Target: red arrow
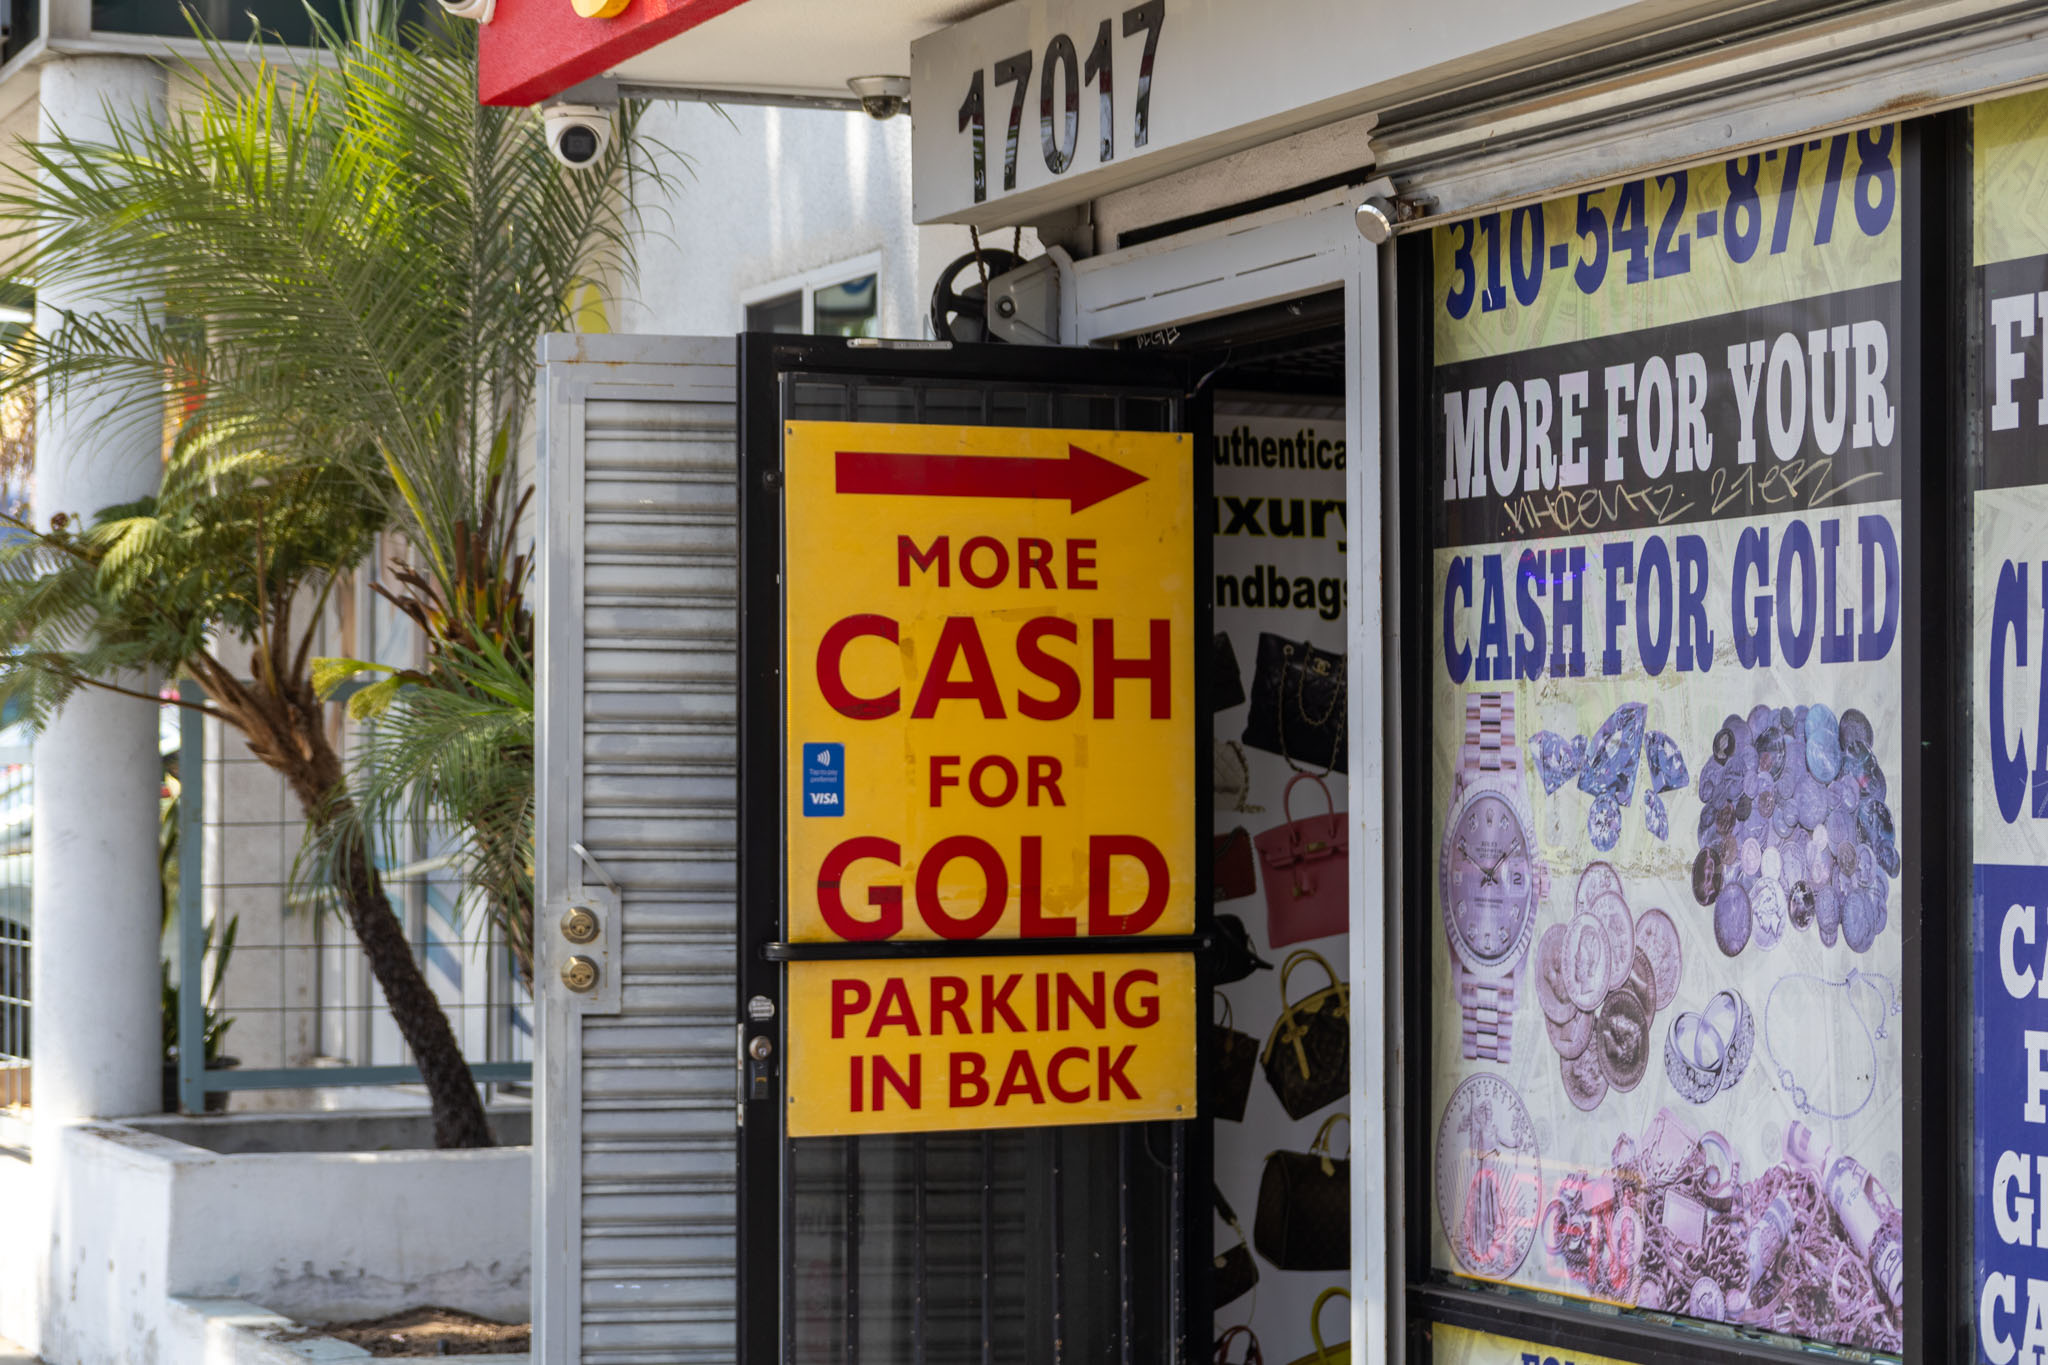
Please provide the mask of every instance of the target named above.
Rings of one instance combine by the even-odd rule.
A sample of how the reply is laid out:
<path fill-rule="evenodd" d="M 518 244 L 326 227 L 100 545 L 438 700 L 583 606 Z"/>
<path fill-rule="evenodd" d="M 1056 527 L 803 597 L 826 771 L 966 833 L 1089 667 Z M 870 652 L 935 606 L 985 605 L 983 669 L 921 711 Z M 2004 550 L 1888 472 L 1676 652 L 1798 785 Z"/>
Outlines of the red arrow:
<path fill-rule="evenodd" d="M 1079 512 L 1145 481 L 1145 476 L 1070 444 L 1067 458 L 931 455 L 884 452 L 839 451 L 836 456 L 836 492 L 846 494 L 1013 498 L 1069 500 L 1071 512 Z"/>

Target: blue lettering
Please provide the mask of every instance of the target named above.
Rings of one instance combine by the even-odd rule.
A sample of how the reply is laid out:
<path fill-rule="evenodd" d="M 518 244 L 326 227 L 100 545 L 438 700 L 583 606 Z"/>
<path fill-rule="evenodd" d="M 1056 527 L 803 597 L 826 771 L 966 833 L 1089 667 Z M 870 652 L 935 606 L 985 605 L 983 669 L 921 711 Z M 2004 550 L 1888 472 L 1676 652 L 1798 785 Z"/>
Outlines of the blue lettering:
<path fill-rule="evenodd" d="M 2048 819 L 2048 679 L 2039 689 L 2039 713 L 2037 717 L 2037 756 L 2034 777 L 2032 812 L 2035 819 Z M 2042 611 L 2044 623 L 2048 623 L 2048 563 L 2044 563 Z M 2048 630 L 2048 624 L 2044 624 L 2044 630 Z M 2044 641 L 2048 641 L 2048 635 L 2044 635 Z"/>
<path fill-rule="evenodd" d="M 1472 603 L 1472 563 L 1469 556 L 1454 556 L 1447 567 L 1444 595 L 1442 631 L 1445 660 L 1451 683 L 1464 684 L 1471 673 L 1472 652 L 1460 642 L 1456 626 L 1460 611 L 1469 609 Z"/>
<path fill-rule="evenodd" d="M 1525 549 L 1518 560 L 1517 597 L 1518 612 L 1523 629 L 1516 637 L 1516 676 L 1524 680 L 1538 679 L 1542 674 L 1546 641 L 1546 624 L 1542 609 L 1535 599 L 1540 595 L 1548 596 L 1544 568 L 1546 556 L 1541 550 Z"/>
<path fill-rule="evenodd" d="M 1815 600 L 1817 584 L 1814 546 L 1810 530 L 1804 522 L 1795 520 L 1785 527 L 1777 559 L 1778 639 L 1785 666 L 1797 669 L 1805 666 L 1812 649 L 1817 627 Z M 1797 568 L 1800 588 L 1796 596 L 1790 593 L 1792 573 Z M 1792 625 L 1795 605 L 1798 611 L 1798 626 Z"/>
<path fill-rule="evenodd" d="M 1824 568 L 1823 604 L 1821 620 L 1820 662 L 1825 663 L 1850 662 L 1853 658 L 1853 636 L 1855 612 L 1853 608 L 1844 608 L 1838 616 L 1835 609 L 1837 598 L 1837 552 L 1840 541 L 1841 526 L 1838 520 L 1830 519 L 1821 526 L 1821 549 Z"/>
<path fill-rule="evenodd" d="M 1756 595 L 1754 620 L 1749 612 L 1748 581 L 1753 574 L 1758 588 L 1769 588 L 1769 527 L 1751 527 L 1744 529 L 1738 540 L 1733 567 L 1734 631 L 1738 662 L 1747 670 L 1771 665 L 1770 633 L 1773 602 L 1767 592 Z"/>
<path fill-rule="evenodd" d="M 1584 578 L 1586 555 L 1583 545 L 1568 549 L 1557 549 L 1550 552 L 1552 582 L 1556 589 L 1553 599 L 1555 621 L 1552 632 L 1553 648 L 1550 671 L 1552 676 L 1584 677 L 1586 663 L 1583 638 Z M 1571 650 L 1567 655 L 1565 639 L 1568 630 L 1572 639 Z"/>
<path fill-rule="evenodd" d="M 1862 592 L 1866 625 L 1858 640 L 1859 659 L 1869 661 L 1885 657 L 1892 646 L 1899 621 L 1900 595 L 1899 555 L 1892 527 L 1883 516 L 1872 514 L 1859 517 L 1858 529 L 1862 550 Z M 1884 590 L 1880 597 L 1876 580 L 1877 566 L 1874 556 L 1883 558 Z M 1880 600 L 1885 605 L 1881 614 L 1876 608 Z"/>
<path fill-rule="evenodd" d="M 1485 556 L 1482 562 L 1482 599 L 1480 629 L 1480 659 L 1476 675 L 1479 681 L 1508 681 L 1514 675 L 1508 635 L 1502 556 L 1496 553 Z"/>
<path fill-rule="evenodd" d="M 1636 599 L 1638 650 L 1645 672 L 1653 677 L 1662 673 L 1669 659 L 1673 629 L 1673 580 L 1670 553 L 1663 537 L 1652 535 L 1645 540 L 1637 566 Z"/>
<path fill-rule="evenodd" d="M 1629 541 L 1607 543 L 1603 548 L 1603 566 L 1605 573 L 1605 647 L 1602 654 L 1602 671 L 1611 677 L 1621 671 L 1622 656 L 1618 646 L 1619 632 L 1626 622 L 1627 608 L 1620 592 L 1621 587 L 1634 579 L 1634 547 Z"/>
<path fill-rule="evenodd" d="M 1713 660 L 1714 638 L 1708 619 L 1705 597 L 1709 577 L 1707 552 L 1702 536 L 1689 534 L 1679 536 L 1676 540 L 1679 584 L 1677 666 L 1680 671 L 1692 671 L 1697 663 L 1698 672 L 1710 671 Z"/>
<path fill-rule="evenodd" d="M 2008 638 L 2012 639 L 2015 665 L 2025 669 L 2028 661 L 2027 600 L 2027 566 L 2008 561 L 2001 567 L 1992 605 L 1988 711 L 1990 730 L 1990 762 L 1994 794 L 2001 816 L 2009 825 L 2019 818 L 2027 786 L 2026 742 L 2023 730 L 2008 747 L 2005 724 Z"/>

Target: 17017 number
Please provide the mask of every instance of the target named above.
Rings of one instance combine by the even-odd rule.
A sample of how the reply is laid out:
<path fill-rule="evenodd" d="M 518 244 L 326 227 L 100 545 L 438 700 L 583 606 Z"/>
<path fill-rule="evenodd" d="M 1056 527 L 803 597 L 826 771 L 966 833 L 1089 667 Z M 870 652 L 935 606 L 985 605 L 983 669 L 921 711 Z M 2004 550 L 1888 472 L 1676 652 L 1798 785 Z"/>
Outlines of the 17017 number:
<path fill-rule="evenodd" d="M 1069 33 L 1055 33 L 1037 64 L 1041 153 L 1048 172 L 1063 175 L 1073 163 L 1079 140 L 1081 91 L 1084 84 L 1097 88 L 1099 111 L 1099 162 L 1110 162 L 1115 156 L 1112 19 L 1102 19 L 1084 61 Z M 959 132 L 971 132 L 973 200 L 984 203 L 988 193 L 987 84 L 991 75 L 996 86 L 1014 86 L 1004 133 L 1003 190 L 1016 189 L 1024 112 L 1035 55 L 1027 50 L 996 61 L 991 70 L 975 69 L 959 111 Z M 1150 102 L 1156 55 L 1165 15 L 1165 0 L 1147 0 L 1122 12 L 1121 27 L 1124 38 L 1145 37 L 1138 67 L 1131 135 L 1133 149 L 1148 145 Z"/>

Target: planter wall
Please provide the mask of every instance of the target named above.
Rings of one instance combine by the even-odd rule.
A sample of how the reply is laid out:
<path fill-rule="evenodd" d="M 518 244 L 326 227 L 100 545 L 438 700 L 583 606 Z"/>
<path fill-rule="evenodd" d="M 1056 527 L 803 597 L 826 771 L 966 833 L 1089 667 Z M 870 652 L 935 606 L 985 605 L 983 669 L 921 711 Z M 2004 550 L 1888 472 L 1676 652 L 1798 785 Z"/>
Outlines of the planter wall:
<path fill-rule="evenodd" d="M 530 1158 L 525 1146 L 447 1153 L 400 1145 L 425 1135 L 424 1122 L 405 1115 L 334 1115 L 88 1123 L 65 1130 L 53 1188 L 51 1281 L 40 1344 L 48 1365 L 131 1365 L 166 1345 L 169 1297 L 241 1299 L 308 1321 L 332 1321 L 377 1315 L 428 1302 L 502 1318 L 525 1318 L 530 1301 Z M 520 1120 L 495 1115 L 505 1136 L 514 1136 Z"/>

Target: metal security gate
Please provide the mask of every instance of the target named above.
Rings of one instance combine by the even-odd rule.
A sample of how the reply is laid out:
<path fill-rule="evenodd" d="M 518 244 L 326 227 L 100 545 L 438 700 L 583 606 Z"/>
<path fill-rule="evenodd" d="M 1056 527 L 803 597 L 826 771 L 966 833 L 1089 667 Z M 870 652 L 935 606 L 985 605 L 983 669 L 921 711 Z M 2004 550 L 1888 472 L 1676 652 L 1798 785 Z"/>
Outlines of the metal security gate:
<path fill-rule="evenodd" d="M 736 909 L 735 677 L 737 554 L 734 344 L 729 340 L 557 335 L 544 342 L 540 517 L 542 524 L 537 967 L 542 1063 L 536 1067 L 536 1359 L 552 1365 L 647 1365 L 735 1358 L 735 1115 L 733 1005 Z"/>

